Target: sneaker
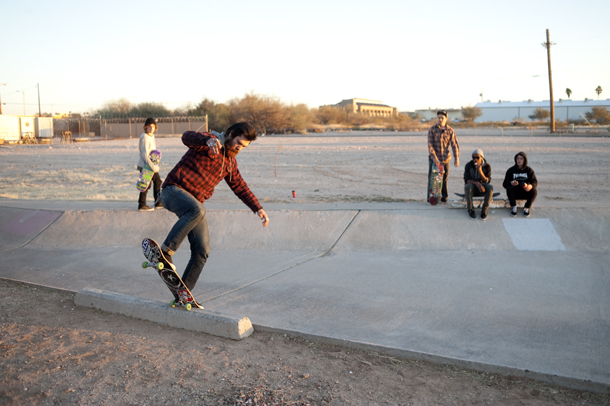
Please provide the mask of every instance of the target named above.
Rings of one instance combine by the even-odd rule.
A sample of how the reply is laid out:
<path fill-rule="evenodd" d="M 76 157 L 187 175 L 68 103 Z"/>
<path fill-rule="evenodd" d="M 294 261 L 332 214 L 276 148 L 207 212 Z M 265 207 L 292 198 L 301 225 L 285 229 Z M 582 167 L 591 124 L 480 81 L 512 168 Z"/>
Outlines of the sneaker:
<path fill-rule="evenodd" d="M 162 203 L 160 202 L 158 203 L 156 203 L 154 207 L 156 209 L 162 209 L 163 207 Z"/>
<path fill-rule="evenodd" d="M 155 210 L 151 207 L 147 205 L 143 205 L 145 206 L 141 206 L 137 209 L 140 211 L 151 211 Z"/>
<path fill-rule="evenodd" d="M 514 206 L 511 211 L 510 213 L 512 217 L 516 217 L 517 215 L 517 206 Z"/>
<path fill-rule="evenodd" d="M 475 219 L 476 219 L 476 215 L 474 210 L 468 210 L 468 215 L 469 213 L 470 218 Z"/>
<path fill-rule="evenodd" d="M 166 251 L 161 251 L 163 256 L 165 260 L 170 266 L 172 269 L 172 270 L 176 271 L 176 268 L 173 262 L 171 254 L 170 256 Z"/>
<path fill-rule="evenodd" d="M 523 214 L 525 217 L 529 217 L 530 215 L 530 209 L 526 208 L 524 208 L 523 213 Z"/>
<path fill-rule="evenodd" d="M 486 220 L 487 218 L 487 211 L 485 210 L 486 211 L 482 211 L 480 215 L 480 217 L 482 220 Z"/>

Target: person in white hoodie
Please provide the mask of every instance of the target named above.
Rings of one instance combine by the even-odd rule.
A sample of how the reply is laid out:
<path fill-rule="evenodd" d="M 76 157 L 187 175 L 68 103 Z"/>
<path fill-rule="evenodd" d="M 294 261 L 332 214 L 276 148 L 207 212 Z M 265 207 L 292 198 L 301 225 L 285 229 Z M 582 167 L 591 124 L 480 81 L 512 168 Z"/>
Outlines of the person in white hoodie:
<path fill-rule="evenodd" d="M 139 144 L 139 160 L 137 166 L 139 173 L 147 164 L 154 172 L 154 174 L 148 188 L 139 194 L 138 205 L 138 211 L 151 211 L 155 209 L 146 204 L 148 189 L 149 191 L 151 184 L 153 187 L 153 194 L 155 203 L 154 207 L 158 209 L 163 207 L 159 199 L 158 200 L 162 182 L 159 173 L 159 165 L 154 163 L 150 159 L 150 152 L 156 149 L 156 145 L 154 133 L 157 129 L 156 121 L 153 117 L 147 119 L 144 125 L 144 131 L 140 137 Z"/>

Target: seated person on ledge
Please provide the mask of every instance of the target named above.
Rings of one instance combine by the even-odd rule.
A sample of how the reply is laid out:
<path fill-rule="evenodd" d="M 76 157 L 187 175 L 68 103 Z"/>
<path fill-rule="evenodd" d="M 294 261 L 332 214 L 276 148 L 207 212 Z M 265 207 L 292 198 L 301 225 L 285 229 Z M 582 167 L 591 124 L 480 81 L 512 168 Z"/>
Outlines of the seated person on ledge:
<path fill-rule="evenodd" d="M 487 218 L 487 212 L 493 196 L 493 186 L 489 183 L 491 180 L 491 167 L 484 158 L 483 150 L 477 148 L 472 154 L 472 160 L 465 166 L 464 177 L 465 185 L 464 190 L 468 213 L 472 219 L 476 219 L 476 216 L 473 205 L 473 196 L 485 196 L 480 216 L 483 221 Z"/>
<path fill-rule="evenodd" d="M 528 166 L 527 157 L 524 152 L 519 152 L 514 158 L 516 164 L 507 170 L 503 184 L 512 209 L 510 213 L 514 218 L 517 214 L 517 208 L 516 199 L 527 200 L 524 206 L 523 215 L 528 218 L 531 211 L 531 207 L 537 195 L 537 180 L 534 171 Z"/>

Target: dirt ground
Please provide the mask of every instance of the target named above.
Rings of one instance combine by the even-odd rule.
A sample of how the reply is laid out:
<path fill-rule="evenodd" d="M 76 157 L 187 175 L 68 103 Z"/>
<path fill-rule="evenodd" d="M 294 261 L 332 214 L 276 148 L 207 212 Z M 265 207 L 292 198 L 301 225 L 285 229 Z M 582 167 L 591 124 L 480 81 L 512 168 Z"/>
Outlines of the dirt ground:
<path fill-rule="evenodd" d="M 243 177 L 264 206 L 269 203 L 294 204 L 425 201 L 428 165 L 426 132 L 406 134 L 355 132 L 341 135 L 337 133 L 301 136 L 261 137 L 237 156 L 239 167 Z M 138 174 L 135 168 L 138 155 L 138 139 L 43 145 L 0 145 L 0 197 L 14 199 L 98 201 L 132 201 L 136 205 L 138 195 L 135 186 Z M 449 179 L 449 194 L 456 199 L 454 192 L 463 193 L 463 172 L 473 150 L 481 148 L 492 168 L 492 184 L 502 197 L 506 196 L 501 185 L 507 169 L 514 164 L 514 154 L 525 150 L 539 181 L 537 205 L 556 206 L 610 205 L 610 172 L 607 167 L 607 158 L 610 152 L 610 136 L 596 136 L 587 137 L 513 136 L 506 130 L 504 136 L 472 136 L 465 130 L 458 130 L 461 153 L 460 167 L 456 168 L 451 164 Z M 187 149 L 178 138 L 157 138 L 157 147 L 163 152 L 160 174 L 163 180 Z M 221 181 L 209 203 L 241 203 L 225 183 Z M 294 189 L 297 198 L 291 197 Z"/>
<path fill-rule="evenodd" d="M 158 325 L 154 323 L 75 306 L 74 294 L 0 280 L 0 391 L 0 404 L 9 405 L 339 405 L 610 405 L 610 396 L 566 389 L 528 379 L 472 371 L 321 344 L 289 336 L 257 332 L 240 342 Z"/>

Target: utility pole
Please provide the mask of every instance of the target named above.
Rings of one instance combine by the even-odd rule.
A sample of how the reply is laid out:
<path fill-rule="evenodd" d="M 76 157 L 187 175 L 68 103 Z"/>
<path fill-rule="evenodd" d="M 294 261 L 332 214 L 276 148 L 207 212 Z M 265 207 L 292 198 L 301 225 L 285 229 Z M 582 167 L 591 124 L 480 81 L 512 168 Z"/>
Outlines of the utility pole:
<path fill-rule="evenodd" d="M 39 117 L 41 117 L 41 111 L 40 98 L 40 94 L 39 85 L 37 82 L 38 94 L 38 99 L 39 113 Z"/>
<path fill-rule="evenodd" d="M 2 109 L 1 96 L 0 99 L 0 115 L 2 115 Z M 0 83 L 0 86 L 6 86 L 6 83 Z"/>
<path fill-rule="evenodd" d="M 548 66 L 549 85 L 550 95 L 550 131 L 551 133 L 555 132 L 555 116 L 554 105 L 553 92 L 552 80 L 551 57 L 551 50 L 550 52 L 551 45 L 555 45 L 550 42 L 550 38 L 549 29 L 546 29 L 546 42 L 542 44 L 547 50 Z"/>

